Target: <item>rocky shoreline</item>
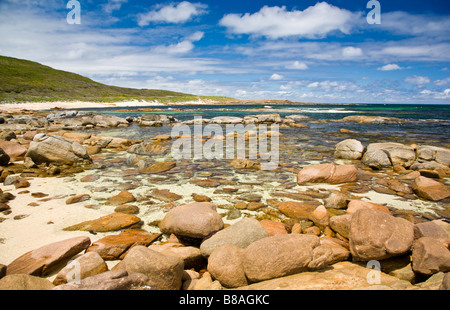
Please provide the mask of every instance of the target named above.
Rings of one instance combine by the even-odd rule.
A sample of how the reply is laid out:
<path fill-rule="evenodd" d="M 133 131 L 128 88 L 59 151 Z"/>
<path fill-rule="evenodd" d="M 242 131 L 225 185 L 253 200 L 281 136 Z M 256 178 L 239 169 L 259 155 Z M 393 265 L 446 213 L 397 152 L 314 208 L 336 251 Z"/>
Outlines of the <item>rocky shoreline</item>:
<path fill-rule="evenodd" d="M 51 111 L 27 111 L 0 115 L 0 162 L 1 166 L 0 243 L 0 289 L 47 289 L 68 290 L 91 289 L 161 289 L 165 290 L 246 289 L 450 289 L 450 187 L 450 150 L 441 145 L 411 144 L 373 140 L 368 143 L 357 139 L 358 134 L 341 130 L 342 139 L 330 150 L 316 145 L 316 151 L 298 166 L 290 137 L 283 130 L 300 130 L 317 121 L 303 115 L 251 114 L 241 117 L 217 117 L 202 120 L 202 124 L 278 124 L 280 129 L 281 162 L 275 171 L 260 171 L 260 162 L 242 158 L 231 160 L 174 160 L 168 157 L 173 138 L 169 135 L 157 133 L 150 139 L 132 139 L 101 134 L 94 130 L 129 129 L 130 125 L 142 128 L 165 128 L 177 124 L 194 125 L 196 120 L 180 121 L 168 115 L 150 114 L 125 118 L 102 114 L 55 110 Z M 392 124 L 406 121 L 393 117 L 356 116 L 333 121 L 339 123 Z M 374 271 L 367 263 L 374 261 L 382 268 L 373 281 L 368 280 Z M 13 247 L 35 234 L 37 239 L 13 251 Z M 245 132 L 244 137 L 248 142 L 253 133 Z M 212 137 L 202 137 L 203 143 Z"/>

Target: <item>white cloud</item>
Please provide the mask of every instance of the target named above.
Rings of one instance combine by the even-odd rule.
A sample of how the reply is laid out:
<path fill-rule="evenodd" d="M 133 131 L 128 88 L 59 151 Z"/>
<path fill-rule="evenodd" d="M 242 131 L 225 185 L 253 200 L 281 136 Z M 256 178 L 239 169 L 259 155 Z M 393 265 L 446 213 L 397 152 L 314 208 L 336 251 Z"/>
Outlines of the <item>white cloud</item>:
<path fill-rule="evenodd" d="M 342 49 L 342 55 L 345 57 L 356 57 L 364 55 L 361 48 L 349 46 Z"/>
<path fill-rule="evenodd" d="M 298 61 L 294 61 L 294 62 L 286 66 L 287 69 L 302 70 L 307 70 L 309 68 L 307 64 L 303 62 Z"/>
<path fill-rule="evenodd" d="M 319 2 L 315 5 L 309 7 L 302 11 L 296 10 L 288 11 L 285 6 L 279 7 L 272 7 L 264 6 L 260 11 L 253 14 L 247 13 L 243 15 L 239 14 L 227 14 L 220 20 L 220 25 L 227 27 L 230 32 L 236 34 L 248 34 L 258 36 L 265 36 L 274 39 L 283 37 L 294 36 L 310 38 L 322 38 L 332 32 L 337 31 L 348 34 L 354 22 L 359 19 L 361 13 L 353 13 L 347 10 L 336 7 L 325 2 Z"/>
<path fill-rule="evenodd" d="M 108 0 L 108 1 L 106 4 L 102 5 L 104 11 L 109 14 L 113 12 L 113 11 L 120 10 L 123 4 L 128 2 L 128 0 Z"/>
<path fill-rule="evenodd" d="M 395 12 L 388 12 L 382 13 L 382 23 L 378 26 L 385 30 L 396 34 L 421 36 L 422 35 L 435 37 L 441 35 L 448 36 L 448 29 L 450 29 L 450 16 L 420 15 L 415 15 L 401 11 L 397 11 Z"/>
<path fill-rule="evenodd" d="M 200 3 L 192 3 L 185 1 L 175 4 L 170 4 L 165 6 L 157 5 L 154 10 L 149 12 L 138 15 L 138 23 L 140 27 L 146 26 L 153 22 L 158 23 L 173 23 L 175 24 L 184 23 L 192 19 L 193 17 L 205 14 L 206 12 L 207 5 Z"/>
<path fill-rule="evenodd" d="M 379 68 L 378 69 L 378 70 L 383 71 L 391 71 L 400 70 L 402 69 L 399 65 L 395 64 L 388 64 L 383 66 Z"/>
<path fill-rule="evenodd" d="M 418 85 L 422 85 L 425 84 L 430 83 L 430 79 L 429 78 L 424 76 L 419 76 L 416 75 L 412 76 L 405 78 L 405 82 Z"/>
<path fill-rule="evenodd" d="M 275 73 L 271 75 L 270 80 L 282 80 L 284 77 L 283 76 L 276 73 Z"/>
<path fill-rule="evenodd" d="M 438 80 L 434 81 L 434 84 L 441 86 L 443 86 L 449 84 L 450 84 L 450 77 L 449 77 L 447 78 L 446 78 L 442 80 Z"/>

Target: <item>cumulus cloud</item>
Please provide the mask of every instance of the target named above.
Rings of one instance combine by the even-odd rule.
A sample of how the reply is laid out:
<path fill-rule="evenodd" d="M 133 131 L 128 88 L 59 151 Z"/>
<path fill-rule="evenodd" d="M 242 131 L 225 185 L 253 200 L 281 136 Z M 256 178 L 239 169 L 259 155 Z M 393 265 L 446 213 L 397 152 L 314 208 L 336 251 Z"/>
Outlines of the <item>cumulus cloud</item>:
<path fill-rule="evenodd" d="M 138 23 L 141 27 L 149 25 L 151 23 L 170 23 L 177 24 L 184 23 L 192 19 L 193 17 L 205 14 L 206 13 L 207 5 L 200 3 L 193 3 L 185 1 L 176 4 L 170 4 L 165 6 L 157 5 L 152 11 L 138 15 Z"/>
<path fill-rule="evenodd" d="M 307 64 L 303 62 L 298 61 L 294 61 L 294 62 L 286 66 L 287 69 L 302 70 L 307 70 L 309 68 Z"/>
<path fill-rule="evenodd" d="M 391 71 L 400 70 L 402 69 L 399 65 L 395 64 L 388 64 L 383 66 L 379 68 L 378 69 L 378 70 L 383 71 Z"/>
<path fill-rule="evenodd" d="M 282 80 L 284 77 L 282 75 L 275 73 L 271 75 L 270 80 Z"/>
<path fill-rule="evenodd" d="M 425 84 L 430 83 L 430 79 L 429 78 L 424 76 L 419 76 L 416 75 L 412 76 L 405 78 L 405 82 L 412 84 L 421 85 Z"/>
<path fill-rule="evenodd" d="M 350 46 L 342 49 L 342 55 L 345 57 L 355 57 L 362 56 L 363 54 L 362 49 L 360 48 Z"/>
<path fill-rule="evenodd" d="M 104 11 L 109 14 L 113 12 L 113 11 L 120 10 L 123 4 L 128 2 L 128 0 L 108 0 L 108 2 L 102 6 Z"/>
<path fill-rule="evenodd" d="M 258 36 L 265 36 L 274 39 L 283 37 L 294 36 L 310 38 L 322 38 L 335 31 L 339 31 L 346 34 L 349 33 L 355 20 L 359 19 L 361 13 L 353 13 L 347 10 L 336 7 L 325 2 L 319 2 L 315 5 L 309 7 L 302 11 L 298 10 L 288 11 L 286 6 L 279 7 L 277 6 L 273 7 L 265 6 L 255 13 L 236 14 L 226 14 L 220 21 L 220 25 L 227 27 L 230 32 L 234 34 L 248 34 Z"/>

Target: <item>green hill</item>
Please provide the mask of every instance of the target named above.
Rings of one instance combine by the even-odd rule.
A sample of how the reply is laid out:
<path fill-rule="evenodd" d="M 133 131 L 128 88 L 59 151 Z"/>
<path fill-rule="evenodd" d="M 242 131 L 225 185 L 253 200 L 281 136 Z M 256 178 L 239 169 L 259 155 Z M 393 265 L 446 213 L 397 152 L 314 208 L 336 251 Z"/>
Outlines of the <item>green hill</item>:
<path fill-rule="evenodd" d="M 8 57 L 0 56 L 0 102 L 4 103 L 9 102 L 62 101 L 71 101 L 75 100 L 86 101 L 105 101 L 109 102 L 129 100 L 133 99 L 150 101 L 151 100 L 157 100 L 162 102 L 195 100 L 199 98 L 216 100 L 220 101 L 227 98 L 213 97 L 203 97 L 163 90 L 125 88 L 105 85 L 94 81 L 90 79 L 77 74 L 59 70 L 30 61 Z"/>

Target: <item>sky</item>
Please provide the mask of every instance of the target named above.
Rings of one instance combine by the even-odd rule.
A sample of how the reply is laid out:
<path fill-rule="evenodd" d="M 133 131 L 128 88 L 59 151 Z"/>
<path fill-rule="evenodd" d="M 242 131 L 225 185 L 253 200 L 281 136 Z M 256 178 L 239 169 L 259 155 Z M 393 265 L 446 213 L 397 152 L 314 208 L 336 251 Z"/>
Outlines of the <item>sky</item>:
<path fill-rule="evenodd" d="M 79 14 L 75 14 L 74 0 L 0 0 L 0 55 L 32 60 L 55 68 L 80 74 L 105 84 L 125 87 L 170 90 L 199 95 L 224 96 L 247 100 L 284 99 L 301 102 L 334 103 L 414 103 L 450 104 L 450 0 L 377 0 L 329 0 L 321 1 L 299 0 L 154 1 L 144 0 L 79 0 Z M 80 24 L 72 23 L 80 16 Z M 376 9 L 376 1 L 379 5 L 379 15 Z M 380 23 L 373 23 L 378 16 Z"/>

